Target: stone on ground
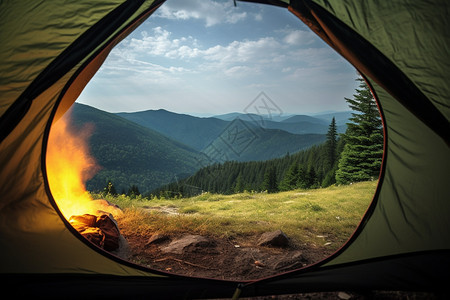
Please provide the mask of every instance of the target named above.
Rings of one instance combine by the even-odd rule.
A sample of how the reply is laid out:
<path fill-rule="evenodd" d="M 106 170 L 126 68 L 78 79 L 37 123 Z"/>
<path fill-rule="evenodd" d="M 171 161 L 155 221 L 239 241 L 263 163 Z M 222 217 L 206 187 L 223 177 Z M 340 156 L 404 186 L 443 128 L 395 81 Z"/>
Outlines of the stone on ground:
<path fill-rule="evenodd" d="M 258 246 L 267 246 L 280 247 L 284 247 L 288 246 L 289 242 L 289 240 L 287 236 L 280 230 L 277 230 L 273 232 L 267 232 L 261 235 L 261 236 L 257 242 Z"/>
<path fill-rule="evenodd" d="M 169 238 L 168 236 L 159 234 L 155 234 L 151 236 L 147 242 L 146 245 L 155 244 L 159 244 L 168 240 Z"/>
<path fill-rule="evenodd" d="M 161 248 L 161 251 L 167 253 L 182 254 L 186 251 L 190 250 L 194 250 L 200 248 L 204 248 L 214 246 L 214 242 L 213 242 L 202 236 L 196 235 L 187 235 L 179 239 L 173 240 L 168 246 Z"/>

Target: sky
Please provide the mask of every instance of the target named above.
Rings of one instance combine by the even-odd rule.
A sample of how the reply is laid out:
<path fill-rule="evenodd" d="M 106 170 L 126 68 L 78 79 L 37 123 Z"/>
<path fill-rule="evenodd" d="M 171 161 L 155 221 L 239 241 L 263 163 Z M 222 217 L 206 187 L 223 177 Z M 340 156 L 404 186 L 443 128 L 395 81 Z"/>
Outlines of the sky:
<path fill-rule="evenodd" d="M 354 68 L 319 38 L 295 16 L 286 9 L 267 5 L 238 2 L 235 8 L 232 0 L 168 0 L 161 7 L 130 35 L 112 50 L 106 61 L 84 90 L 77 101 L 110 112 L 128 112 L 161 109 L 200 116 L 207 116 L 234 112 L 268 114 L 311 114 L 323 112 L 350 110 L 343 97 L 351 98 L 357 85 L 355 81 L 357 74 Z"/>

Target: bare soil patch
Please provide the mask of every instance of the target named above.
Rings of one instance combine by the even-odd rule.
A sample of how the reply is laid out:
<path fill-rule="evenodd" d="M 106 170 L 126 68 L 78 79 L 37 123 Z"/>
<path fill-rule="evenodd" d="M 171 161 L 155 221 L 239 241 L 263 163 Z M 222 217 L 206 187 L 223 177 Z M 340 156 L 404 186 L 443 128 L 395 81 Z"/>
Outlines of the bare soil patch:
<path fill-rule="evenodd" d="M 187 235 L 159 236 L 155 239 L 150 236 L 143 236 L 135 234 L 129 234 L 124 236 L 127 240 L 129 249 L 128 259 L 143 266 L 169 273 L 198 277 L 240 281 L 241 280 L 253 280 L 275 275 L 300 268 L 325 258 L 333 252 L 328 249 L 299 247 L 294 245 L 283 247 L 257 246 L 259 236 L 247 236 L 234 239 L 222 239 L 210 236 L 202 238 L 208 241 L 200 244 L 188 245 L 181 251 L 171 251 L 170 246 Z"/>

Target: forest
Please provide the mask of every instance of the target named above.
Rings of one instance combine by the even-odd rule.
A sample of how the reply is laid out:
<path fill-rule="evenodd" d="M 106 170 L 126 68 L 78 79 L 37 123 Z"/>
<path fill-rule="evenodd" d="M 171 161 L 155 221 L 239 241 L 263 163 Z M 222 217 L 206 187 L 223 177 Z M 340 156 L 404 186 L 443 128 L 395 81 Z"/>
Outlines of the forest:
<path fill-rule="evenodd" d="M 173 182 L 152 191 L 152 196 L 169 198 L 176 197 L 190 197 L 205 192 L 225 194 L 231 194 L 246 191 L 260 192 L 264 191 L 273 192 L 291 190 L 297 188 L 315 188 L 323 186 L 328 186 L 334 183 L 334 168 L 336 159 L 343 150 L 342 139 L 338 139 L 335 129 L 334 118 L 325 143 L 293 154 L 286 153 L 285 157 L 263 161 L 255 161 L 245 162 L 229 161 L 222 163 L 218 163 L 202 168 L 190 177 Z"/>

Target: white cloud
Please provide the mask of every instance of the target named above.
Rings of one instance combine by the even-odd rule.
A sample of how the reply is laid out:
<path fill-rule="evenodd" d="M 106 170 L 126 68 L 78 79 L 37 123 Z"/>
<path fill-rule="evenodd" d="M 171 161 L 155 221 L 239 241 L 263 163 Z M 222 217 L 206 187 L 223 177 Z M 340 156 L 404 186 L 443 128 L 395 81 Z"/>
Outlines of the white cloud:
<path fill-rule="evenodd" d="M 221 84 L 227 85 L 232 84 L 235 88 L 258 89 L 269 89 L 273 91 L 281 89 L 281 83 L 273 78 L 278 78 L 292 89 L 302 87 L 303 91 L 322 89 L 323 84 L 337 87 L 343 85 L 350 77 L 341 72 L 342 64 L 338 57 L 331 49 L 312 45 L 306 48 L 299 45 L 310 40 L 306 31 L 294 30 L 285 30 L 274 35 L 248 40 L 237 40 L 224 44 L 219 44 L 208 47 L 201 47 L 199 41 L 192 36 L 176 37 L 169 31 L 160 27 L 156 27 L 146 32 L 142 32 L 140 37 L 134 37 L 119 45 L 111 53 L 110 58 L 102 68 L 104 80 L 111 78 L 111 82 L 118 96 L 121 88 L 128 86 L 135 86 L 137 91 L 171 89 L 175 86 L 193 88 L 197 85 L 201 85 L 201 89 L 213 89 L 215 80 L 220 80 Z M 221 86 L 214 90 L 220 91 Z"/>
<path fill-rule="evenodd" d="M 172 39 L 170 32 L 160 27 L 155 27 L 150 35 L 144 31 L 141 33 L 142 37 L 141 39 L 137 38 L 131 38 L 128 42 L 124 42 L 114 49 L 112 53 L 117 55 L 126 60 L 132 60 L 141 57 L 148 58 L 148 56 L 159 57 L 164 57 L 174 59 L 187 59 L 196 57 L 199 53 L 198 44 L 197 40 L 190 36 L 176 39 Z"/>
<path fill-rule="evenodd" d="M 291 30 L 286 33 L 286 34 L 283 40 L 286 43 L 290 45 L 309 45 L 313 43 L 314 41 L 314 36 L 312 32 L 301 30 Z"/>
<path fill-rule="evenodd" d="M 204 59 L 212 61 L 220 61 L 226 63 L 246 62 L 250 63 L 261 60 L 263 58 L 269 57 L 277 54 L 277 50 L 280 45 L 273 37 L 265 37 L 257 40 L 234 41 L 226 46 L 217 45 L 204 51 Z"/>
<path fill-rule="evenodd" d="M 234 66 L 225 70 L 224 73 L 225 75 L 236 78 L 239 78 L 248 76 L 248 74 L 255 74 L 260 72 L 257 69 L 251 68 L 247 66 L 237 65 L 239 66 Z"/>
<path fill-rule="evenodd" d="M 313 67 L 323 66 L 329 69 L 339 68 L 342 64 L 343 61 L 336 52 L 330 48 L 324 48 L 310 47 L 312 48 L 293 49 L 289 51 L 289 55 L 293 61 L 293 62 L 297 63 L 301 62 L 305 65 Z"/>
<path fill-rule="evenodd" d="M 245 63 L 249 65 L 256 64 L 279 63 L 281 58 L 285 58 L 285 55 L 279 52 L 283 45 L 273 37 L 265 37 L 253 40 L 234 41 L 225 45 L 215 45 L 208 48 L 201 49 L 198 45 L 198 41 L 192 37 L 172 38 L 172 34 L 168 31 L 159 27 L 154 27 L 152 33 L 142 32 L 142 38 L 133 38 L 128 42 L 121 44 L 112 51 L 112 54 L 120 58 L 133 64 L 137 61 L 143 61 L 149 57 L 158 58 L 165 58 L 179 61 L 184 64 L 183 60 L 197 59 L 200 64 L 204 67 L 209 66 L 221 67 L 225 69 L 235 64 L 241 65 Z"/>
<path fill-rule="evenodd" d="M 241 12 L 240 9 L 233 6 L 232 1 L 221 2 L 198 0 L 189 1 L 183 0 L 168 0 L 165 4 L 160 7 L 155 15 L 159 17 L 174 20 L 185 20 L 192 19 L 203 20 L 206 26 L 208 27 L 223 23 L 229 23 L 234 24 L 247 18 L 247 12 Z"/>
<path fill-rule="evenodd" d="M 111 54 L 115 63 L 116 67 L 111 67 L 112 63 L 107 65 L 106 71 L 111 74 L 120 72 L 119 69 L 133 71 L 137 74 L 143 74 L 173 83 L 173 79 L 169 79 L 170 75 L 176 79 L 187 74 L 197 74 L 210 72 L 212 77 L 223 75 L 234 78 L 251 78 L 264 73 L 281 72 L 286 79 L 297 80 L 313 74 L 319 76 L 321 72 L 332 71 L 337 71 L 341 64 L 337 56 L 329 48 L 317 47 L 302 48 L 298 45 L 310 42 L 309 32 L 299 30 L 290 30 L 284 29 L 280 37 L 262 37 L 257 39 L 236 41 L 223 45 L 220 44 L 205 48 L 200 47 L 198 40 L 191 36 L 174 38 L 171 32 L 160 27 L 154 27 L 150 32 L 141 32 L 141 38 L 133 38 L 115 48 Z"/>
<path fill-rule="evenodd" d="M 263 19 L 263 17 L 261 13 L 257 13 L 253 15 L 255 21 L 262 21 Z"/>
<path fill-rule="evenodd" d="M 148 84 L 154 83 L 161 84 L 173 84 L 181 82 L 183 73 L 184 74 L 190 73 L 191 71 L 185 68 L 172 66 L 166 67 L 156 64 L 137 60 L 129 60 L 114 59 L 110 60 L 102 66 L 102 70 L 103 78 L 117 82 L 127 82 L 129 86 L 140 86 L 144 87 Z"/>

